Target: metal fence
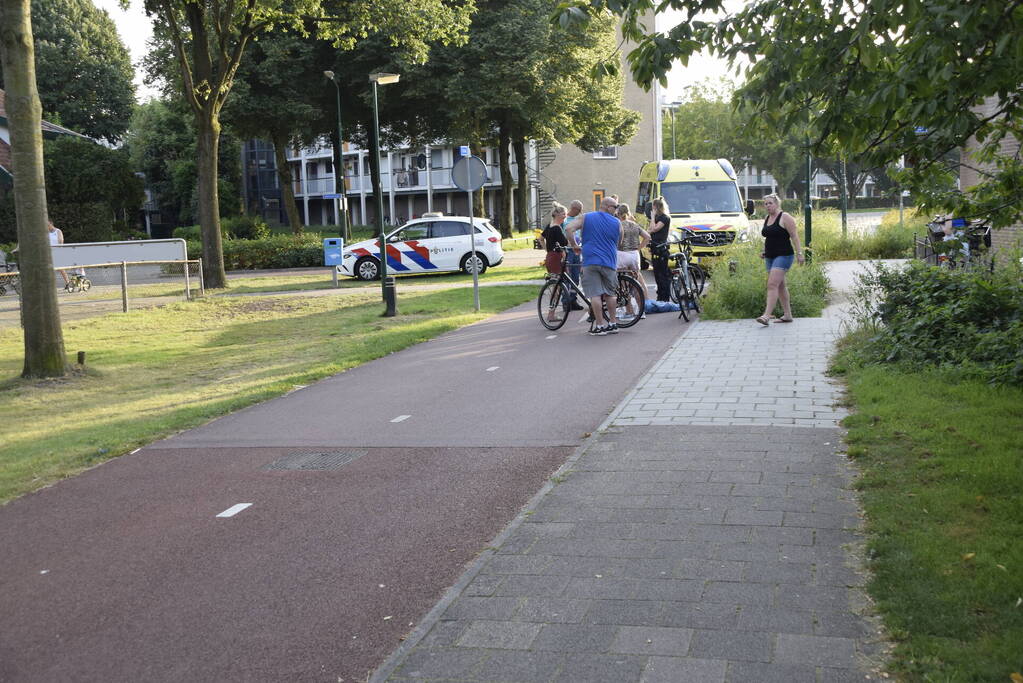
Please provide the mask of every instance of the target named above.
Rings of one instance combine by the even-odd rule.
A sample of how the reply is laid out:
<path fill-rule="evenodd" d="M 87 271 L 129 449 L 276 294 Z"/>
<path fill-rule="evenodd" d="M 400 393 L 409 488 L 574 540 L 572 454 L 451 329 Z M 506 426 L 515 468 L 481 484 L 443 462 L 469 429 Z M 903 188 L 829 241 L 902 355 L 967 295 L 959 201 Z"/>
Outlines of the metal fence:
<path fill-rule="evenodd" d="M 127 312 L 132 309 L 158 306 L 181 297 L 187 301 L 205 295 L 201 260 L 183 260 L 130 261 L 99 263 L 54 268 L 54 286 L 57 290 L 62 317 L 73 318 L 118 311 Z M 9 323 L 16 315 L 20 320 L 21 294 L 20 272 L 3 272 L 3 292 L 0 296 L 0 322 Z"/>

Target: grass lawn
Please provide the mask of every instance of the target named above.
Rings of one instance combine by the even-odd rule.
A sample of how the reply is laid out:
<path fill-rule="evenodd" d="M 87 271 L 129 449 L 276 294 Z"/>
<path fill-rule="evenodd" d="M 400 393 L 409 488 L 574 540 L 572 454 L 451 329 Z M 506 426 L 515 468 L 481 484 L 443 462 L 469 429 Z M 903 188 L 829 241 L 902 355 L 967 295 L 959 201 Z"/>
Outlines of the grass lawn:
<path fill-rule="evenodd" d="M 537 296 L 535 286 L 488 287 L 481 295 L 481 313 L 473 313 L 470 289 L 402 293 L 397 318 L 382 318 L 377 288 L 344 297 L 278 297 L 212 298 L 190 303 L 178 302 L 156 309 L 102 316 L 64 324 L 65 346 L 70 356 L 80 349 L 88 352 L 88 371 L 65 379 L 45 381 L 10 379 L 0 384 L 0 421 L 5 435 L 0 443 L 0 504 L 157 439 L 269 398 L 484 318 Z M 0 377 L 13 378 L 20 374 L 23 355 L 21 333 L 17 328 L 0 329 Z"/>
<path fill-rule="evenodd" d="M 227 294 L 295 291 L 335 289 L 328 268 L 324 268 L 315 272 L 306 271 L 263 276 L 253 275 L 245 276 L 243 271 L 229 271 Z M 545 272 L 542 266 L 501 266 L 486 270 L 479 278 L 481 283 L 491 283 L 524 280 L 538 280 L 544 277 Z M 472 284 L 472 275 L 459 272 L 440 274 L 418 274 L 397 276 L 397 284 L 400 293 L 402 287 L 414 285 L 437 285 Z M 129 285 L 129 297 L 135 298 L 164 296 L 183 298 L 184 284 L 182 279 L 177 278 L 170 282 L 139 285 Z M 120 286 L 95 287 L 88 292 L 71 295 L 77 301 L 120 298 Z M 377 290 L 381 289 L 379 281 L 367 282 L 348 277 L 338 276 L 339 288 Z M 216 296 L 220 293 L 211 289 L 207 295 Z M 197 286 L 197 279 L 192 279 L 193 288 Z M 537 264 L 542 260 L 538 255 Z"/>
<path fill-rule="evenodd" d="M 960 380 L 944 372 L 906 373 L 891 366 L 845 367 L 852 341 L 835 365 L 846 372 L 854 414 L 847 419 L 849 452 L 864 473 L 858 484 L 868 517 L 869 553 L 873 575 L 869 588 L 896 644 L 892 669 L 906 681 L 1009 681 L 1011 673 L 1023 671 L 1023 389 L 992 386 L 983 382 Z"/>

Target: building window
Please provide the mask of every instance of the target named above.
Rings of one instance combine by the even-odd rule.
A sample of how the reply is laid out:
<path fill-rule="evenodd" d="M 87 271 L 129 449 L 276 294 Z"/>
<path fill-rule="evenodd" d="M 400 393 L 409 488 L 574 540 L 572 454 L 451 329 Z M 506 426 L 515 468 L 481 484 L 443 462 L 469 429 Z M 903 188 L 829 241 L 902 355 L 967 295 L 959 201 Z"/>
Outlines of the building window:
<path fill-rule="evenodd" d="M 608 146 L 594 151 L 593 156 L 594 159 L 617 159 L 617 146 Z"/>

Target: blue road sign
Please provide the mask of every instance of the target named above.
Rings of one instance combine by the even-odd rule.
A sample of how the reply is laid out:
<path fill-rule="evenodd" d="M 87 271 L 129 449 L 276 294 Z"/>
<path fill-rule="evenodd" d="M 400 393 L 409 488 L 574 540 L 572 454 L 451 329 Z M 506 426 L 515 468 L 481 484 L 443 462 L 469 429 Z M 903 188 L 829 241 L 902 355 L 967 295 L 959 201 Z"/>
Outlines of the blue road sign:
<path fill-rule="evenodd" d="M 470 149 L 468 145 L 461 145 L 459 149 L 460 149 L 460 154 L 462 157 L 466 157 L 470 156 Z"/>
<path fill-rule="evenodd" d="M 330 194 L 325 194 L 324 193 L 323 198 L 328 199 L 339 199 L 343 197 L 343 194 L 332 193 Z"/>

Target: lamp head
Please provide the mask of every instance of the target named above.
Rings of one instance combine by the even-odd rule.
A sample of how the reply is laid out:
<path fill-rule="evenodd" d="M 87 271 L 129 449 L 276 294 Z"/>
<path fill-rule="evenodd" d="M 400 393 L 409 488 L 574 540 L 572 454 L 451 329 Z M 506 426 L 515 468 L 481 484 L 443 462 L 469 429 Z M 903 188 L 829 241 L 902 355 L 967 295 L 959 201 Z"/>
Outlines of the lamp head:
<path fill-rule="evenodd" d="M 329 79 L 330 80 L 334 80 L 335 74 L 333 71 L 329 70 L 325 70 L 323 73 L 325 77 Z"/>
<path fill-rule="evenodd" d="M 400 74 L 386 73 L 375 73 L 369 75 L 369 80 L 379 85 L 385 85 L 399 82 L 400 78 Z"/>

